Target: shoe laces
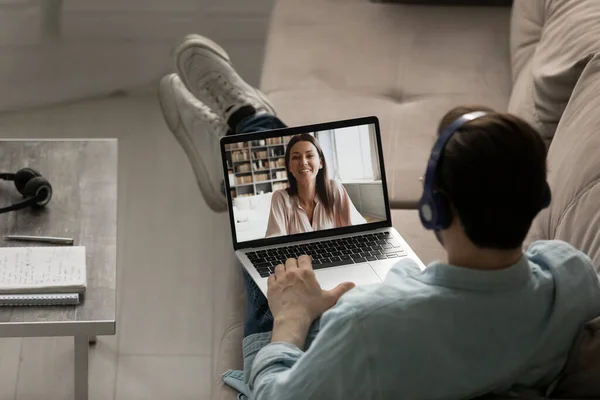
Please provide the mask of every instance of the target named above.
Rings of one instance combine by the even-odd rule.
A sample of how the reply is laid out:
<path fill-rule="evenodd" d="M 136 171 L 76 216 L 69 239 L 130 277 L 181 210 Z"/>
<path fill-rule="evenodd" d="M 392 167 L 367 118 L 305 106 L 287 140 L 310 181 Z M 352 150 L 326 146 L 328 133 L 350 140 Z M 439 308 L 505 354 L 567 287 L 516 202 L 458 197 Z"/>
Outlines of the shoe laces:
<path fill-rule="evenodd" d="M 220 119 L 218 115 L 211 110 L 205 105 L 203 105 L 196 110 L 195 115 L 198 119 L 202 121 L 211 135 L 217 139 L 219 139 L 227 130 L 226 124 Z"/>
<path fill-rule="evenodd" d="M 228 109 L 242 98 L 243 98 L 244 92 L 231 83 L 223 74 L 218 73 L 210 77 L 205 84 L 201 85 L 202 91 L 215 100 L 218 110 L 222 113 L 229 111 Z"/>

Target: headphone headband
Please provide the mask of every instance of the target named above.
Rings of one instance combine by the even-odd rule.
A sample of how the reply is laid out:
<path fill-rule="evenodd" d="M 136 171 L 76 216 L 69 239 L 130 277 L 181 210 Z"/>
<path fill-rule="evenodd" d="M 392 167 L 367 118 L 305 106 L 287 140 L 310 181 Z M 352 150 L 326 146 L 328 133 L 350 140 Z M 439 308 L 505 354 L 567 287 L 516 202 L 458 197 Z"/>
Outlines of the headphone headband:
<path fill-rule="evenodd" d="M 471 121 L 484 116 L 489 112 L 479 111 L 463 114 L 452 122 L 449 126 L 444 129 L 435 143 L 431 152 L 426 171 L 422 196 L 419 207 L 419 212 L 422 224 L 427 229 L 433 229 L 437 230 L 446 228 L 449 223 L 449 216 L 448 212 L 442 204 L 440 197 L 435 191 L 435 180 L 437 173 L 440 158 L 445 147 L 455 132 L 459 130 L 462 126 Z"/>
<path fill-rule="evenodd" d="M 488 114 L 487 112 L 479 111 L 465 114 L 461 116 L 451 123 L 448 127 L 443 130 L 435 144 L 431 152 L 430 158 L 428 162 L 424 184 L 424 191 L 433 192 L 439 161 L 446 145 L 456 131 L 461 128 L 465 124 L 473 120 L 484 116 Z"/>
<path fill-rule="evenodd" d="M 38 200 L 36 197 L 30 197 L 24 200 L 8 206 L 0 208 L 0 214 L 7 213 L 12 211 L 16 211 L 22 209 L 32 206 L 35 206 Z"/>

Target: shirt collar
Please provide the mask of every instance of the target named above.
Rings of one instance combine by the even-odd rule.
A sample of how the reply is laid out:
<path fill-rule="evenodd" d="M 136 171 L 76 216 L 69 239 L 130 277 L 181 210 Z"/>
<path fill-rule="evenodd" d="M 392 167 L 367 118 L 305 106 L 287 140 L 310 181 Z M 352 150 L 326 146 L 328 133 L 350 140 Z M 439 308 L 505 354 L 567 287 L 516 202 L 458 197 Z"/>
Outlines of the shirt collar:
<path fill-rule="evenodd" d="M 289 196 L 291 197 L 294 204 L 297 208 L 302 209 L 302 208 L 300 205 L 298 196 L 296 195 Z M 318 193 L 316 193 L 315 198 L 315 207 L 320 203 L 320 199 Z"/>
<path fill-rule="evenodd" d="M 499 270 L 480 270 L 461 267 L 456 266 L 439 262 L 434 262 L 428 265 L 426 269 L 413 277 L 427 284 L 477 291 L 502 291 L 519 288 L 528 282 L 530 278 L 531 272 L 528 260 L 524 255 L 519 262 L 509 267 Z"/>

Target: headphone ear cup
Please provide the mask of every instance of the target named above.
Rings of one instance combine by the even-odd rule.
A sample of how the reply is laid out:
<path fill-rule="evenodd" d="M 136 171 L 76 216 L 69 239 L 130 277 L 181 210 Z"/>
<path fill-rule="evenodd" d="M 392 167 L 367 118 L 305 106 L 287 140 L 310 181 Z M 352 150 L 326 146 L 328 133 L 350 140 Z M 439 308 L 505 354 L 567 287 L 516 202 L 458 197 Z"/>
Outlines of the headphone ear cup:
<path fill-rule="evenodd" d="M 424 228 L 429 229 L 433 229 L 435 220 L 435 207 L 433 203 L 433 199 L 432 199 L 425 190 L 419 204 L 419 214 L 421 222 Z"/>
<path fill-rule="evenodd" d="M 31 168 L 25 168 L 18 170 L 15 174 L 14 183 L 17 190 L 20 194 L 25 195 L 24 191 L 26 186 L 29 181 L 37 177 L 41 177 L 41 174 L 37 171 Z"/>
<path fill-rule="evenodd" d="M 452 213 L 449 202 L 445 194 L 435 191 L 434 190 L 432 197 L 424 195 L 420 201 L 419 212 L 422 224 L 426 229 L 433 230 L 439 230 L 448 228 L 452 221 Z"/>
<path fill-rule="evenodd" d="M 50 201 L 52 197 L 52 188 L 48 180 L 40 175 L 29 180 L 25 186 L 22 193 L 24 198 L 37 198 L 37 200 L 32 206 L 40 208 L 46 206 Z"/>

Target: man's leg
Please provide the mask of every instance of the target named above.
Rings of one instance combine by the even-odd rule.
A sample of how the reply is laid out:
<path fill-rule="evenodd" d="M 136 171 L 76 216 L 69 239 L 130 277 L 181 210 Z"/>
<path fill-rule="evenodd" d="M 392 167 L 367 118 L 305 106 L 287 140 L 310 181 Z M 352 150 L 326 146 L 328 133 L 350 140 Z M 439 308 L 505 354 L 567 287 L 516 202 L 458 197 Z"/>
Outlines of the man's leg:
<path fill-rule="evenodd" d="M 236 72 L 226 52 L 212 40 L 196 35 L 188 35 L 175 52 L 178 75 L 167 79 L 163 90 L 158 92 L 167 100 L 160 103 L 178 104 L 178 118 L 171 117 L 172 123 L 167 122 L 187 154 L 194 169 L 198 183 L 209 205 L 217 211 L 226 211 L 226 201 L 222 179 L 222 171 L 218 141 L 220 137 L 226 134 L 237 134 L 283 128 L 285 126 L 276 116 L 272 106 L 261 92 L 247 84 Z M 244 336 L 272 330 L 273 318 L 269 309 L 267 300 L 244 269 L 248 303 Z M 176 134 L 177 129 L 182 130 L 181 125 L 188 134 Z M 214 125 L 199 122 L 207 119 L 214 123 Z M 209 109 L 215 117 L 206 118 Z M 212 132 L 201 132 L 209 127 L 213 127 Z M 166 117 L 168 108 L 163 105 L 163 111 Z"/>
<path fill-rule="evenodd" d="M 246 83 L 235 70 L 226 51 L 209 39 L 198 35 L 188 35 L 175 51 L 176 66 L 179 73 L 166 76 L 159 86 L 159 97 L 164 116 L 167 124 L 188 156 L 201 191 L 207 203 L 214 211 L 223 212 L 227 209 L 219 144 L 220 137 L 226 134 L 244 133 L 257 130 L 274 129 L 270 126 L 284 126 L 276 117 L 275 110 L 262 92 Z"/>
<path fill-rule="evenodd" d="M 227 123 L 220 117 L 192 95 L 183 84 L 177 74 L 169 74 L 161 79 L 158 89 L 159 102 L 167 125 L 183 149 L 189 160 L 196 178 L 198 185 L 207 204 L 216 212 L 223 212 L 227 210 L 227 204 L 226 199 L 221 191 L 222 176 L 223 176 L 219 142 L 221 137 L 227 134 L 228 130 Z"/>
<path fill-rule="evenodd" d="M 225 121 L 235 133 L 235 127 L 241 120 L 250 115 L 257 114 L 269 114 L 275 116 L 276 112 L 264 94 L 244 81 L 236 71 L 228 55 L 224 49 L 210 39 L 197 35 L 188 35 L 178 47 L 175 52 L 176 68 L 181 79 L 190 92 L 199 100 L 205 104 Z"/>
<path fill-rule="evenodd" d="M 244 81 L 235 69 L 226 51 L 213 41 L 203 36 L 193 34 L 186 36 L 175 52 L 177 70 L 183 82 L 191 93 L 215 112 L 226 122 L 230 129 L 229 134 L 245 133 L 275 129 L 286 127 L 276 116 L 275 110 L 264 94 Z"/>
<path fill-rule="evenodd" d="M 286 126 L 280 119 L 273 115 L 269 114 L 257 114 L 255 109 L 251 106 L 248 106 L 244 109 L 240 109 L 237 113 L 239 119 L 230 119 L 230 123 L 229 125 L 231 132 L 230 134 L 239 134 L 256 132 L 261 131 L 267 131 L 277 129 L 285 128 Z"/>
<path fill-rule="evenodd" d="M 159 99 L 167 124 L 182 146 L 191 162 L 199 185 L 207 201 L 213 201 L 217 205 L 214 194 L 218 192 L 226 210 L 226 203 L 224 195 L 219 191 L 214 189 L 221 185 L 222 180 L 218 177 L 222 176 L 220 154 L 218 142 L 221 137 L 227 134 L 238 134 L 284 128 L 286 126 L 274 115 L 266 112 L 258 113 L 254 107 L 249 105 L 240 107 L 239 112 L 226 123 L 222 118 L 193 96 L 187 89 L 176 74 L 170 74 L 163 78 L 159 86 Z M 257 333 L 268 332 L 272 330 L 273 324 L 273 318 L 266 298 L 246 271 L 242 269 L 246 285 L 247 297 L 247 307 L 244 331 L 244 337 Z M 308 338 L 310 342 L 316 333 L 315 324 Z M 213 196 L 208 198 L 207 193 Z"/>
<path fill-rule="evenodd" d="M 257 333 L 270 332 L 273 328 L 273 317 L 266 298 L 244 268 L 243 272 L 246 285 L 247 297 L 247 306 L 245 323 L 244 328 L 244 337 Z M 246 106 L 237 112 L 236 119 L 231 118 L 229 125 L 232 134 L 239 134 L 278 129 L 286 127 L 276 116 L 269 114 L 256 114 L 256 110 L 251 106 Z"/>
<path fill-rule="evenodd" d="M 242 268 L 245 282 L 247 297 L 246 316 L 244 326 L 244 337 L 257 333 L 270 332 L 273 328 L 273 317 L 268 305 L 268 302 L 266 298 L 252 279 L 245 269 Z"/>
<path fill-rule="evenodd" d="M 206 200 L 214 210 L 226 209 L 226 200 L 220 190 L 222 173 L 220 163 L 219 138 L 227 134 L 273 129 L 284 125 L 272 114 L 253 114 L 244 116 L 236 125 L 233 130 L 228 130 L 227 124 L 206 106 L 195 98 L 187 89 L 176 74 L 170 74 L 163 78 L 159 86 L 159 98 L 165 119 L 170 129 L 182 146 L 192 164 L 200 188 Z M 272 330 L 273 317 L 269 309 L 267 300 L 260 290 L 246 271 L 242 269 L 246 285 L 247 297 L 247 306 L 244 337 L 254 333 L 267 332 Z"/>

